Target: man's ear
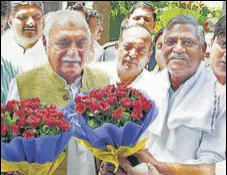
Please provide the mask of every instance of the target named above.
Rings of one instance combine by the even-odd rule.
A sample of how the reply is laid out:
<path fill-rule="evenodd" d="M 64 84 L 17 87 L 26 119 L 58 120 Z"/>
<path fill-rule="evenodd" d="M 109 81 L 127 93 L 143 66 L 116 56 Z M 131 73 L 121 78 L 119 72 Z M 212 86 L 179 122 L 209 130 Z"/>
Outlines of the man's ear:
<path fill-rule="evenodd" d="M 156 22 L 154 22 L 152 26 L 152 30 L 154 30 L 156 26 Z"/>
<path fill-rule="evenodd" d="M 119 48 L 119 41 L 117 41 L 114 45 L 116 50 L 117 49 Z"/>
<path fill-rule="evenodd" d="M 44 35 L 42 35 L 42 39 L 43 45 L 45 49 L 46 52 L 47 50 L 47 45 L 46 36 Z"/>
<path fill-rule="evenodd" d="M 207 43 L 204 43 L 201 48 L 201 53 L 203 56 L 203 60 L 206 55 L 207 47 Z"/>
<path fill-rule="evenodd" d="M 12 24 L 12 17 L 11 15 L 8 19 L 8 24 L 11 28 Z"/>

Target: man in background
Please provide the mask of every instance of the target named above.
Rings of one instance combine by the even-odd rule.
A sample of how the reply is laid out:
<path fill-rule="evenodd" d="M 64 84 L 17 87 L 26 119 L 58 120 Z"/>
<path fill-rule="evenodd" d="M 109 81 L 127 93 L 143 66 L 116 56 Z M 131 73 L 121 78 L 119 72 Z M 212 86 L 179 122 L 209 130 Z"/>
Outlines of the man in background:
<path fill-rule="evenodd" d="M 44 48 L 42 43 L 41 36 L 43 32 L 44 22 L 44 12 L 43 5 L 41 1 L 11 1 L 11 14 L 9 19 L 9 23 L 11 28 L 5 33 L 1 39 L 1 52 L 2 56 L 14 66 L 18 69 L 19 73 L 35 68 L 45 63 L 47 63 L 47 59 Z"/>

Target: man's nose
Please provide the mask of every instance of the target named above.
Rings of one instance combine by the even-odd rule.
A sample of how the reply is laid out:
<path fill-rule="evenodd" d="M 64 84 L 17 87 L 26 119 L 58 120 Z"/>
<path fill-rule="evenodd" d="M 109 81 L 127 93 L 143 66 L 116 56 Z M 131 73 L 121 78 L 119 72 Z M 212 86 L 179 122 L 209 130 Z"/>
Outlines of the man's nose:
<path fill-rule="evenodd" d="M 68 49 L 67 54 L 67 55 L 73 58 L 74 58 L 78 57 L 79 53 L 78 55 L 78 49 L 74 46 L 76 45 L 73 45 Z"/>
<path fill-rule="evenodd" d="M 183 46 L 181 41 L 177 41 L 177 42 L 174 46 L 173 51 L 176 53 L 181 54 L 179 53 L 184 53 L 185 52 L 185 48 Z"/>
<path fill-rule="evenodd" d="M 34 26 L 35 23 L 32 17 L 29 17 L 27 21 L 26 20 L 26 25 L 30 26 Z"/>
<path fill-rule="evenodd" d="M 140 25 L 144 25 L 145 23 L 145 21 L 143 17 L 141 17 L 138 21 L 139 26 Z"/>
<path fill-rule="evenodd" d="M 132 49 L 131 50 L 129 54 L 129 57 L 134 59 L 135 57 L 136 59 L 137 53 L 135 48 L 134 48 Z"/>

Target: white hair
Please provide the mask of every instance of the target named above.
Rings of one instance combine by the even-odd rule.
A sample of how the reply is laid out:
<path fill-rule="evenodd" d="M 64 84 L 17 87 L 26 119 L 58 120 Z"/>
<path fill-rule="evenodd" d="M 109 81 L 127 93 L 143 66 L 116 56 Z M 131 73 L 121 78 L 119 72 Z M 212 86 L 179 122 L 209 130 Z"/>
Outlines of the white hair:
<path fill-rule="evenodd" d="M 79 24 L 83 25 L 83 26 L 87 32 L 89 36 L 89 40 L 91 40 L 91 35 L 89 27 L 86 21 L 82 15 L 77 12 L 69 10 L 60 10 L 56 12 L 51 14 L 48 18 L 49 19 L 45 21 L 44 34 L 46 38 L 47 43 L 48 45 L 49 39 L 49 35 L 54 25 L 58 25 L 63 26 L 69 23 Z"/>

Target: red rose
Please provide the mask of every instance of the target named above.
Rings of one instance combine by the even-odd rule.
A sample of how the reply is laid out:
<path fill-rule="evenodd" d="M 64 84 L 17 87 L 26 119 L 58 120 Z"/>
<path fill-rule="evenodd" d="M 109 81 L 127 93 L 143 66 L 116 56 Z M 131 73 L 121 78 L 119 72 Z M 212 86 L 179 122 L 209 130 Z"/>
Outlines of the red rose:
<path fill-rule="evenodd" d="M 104 89 L 108 94 L 112 94 L 115 90 L 115 86 L 113 85 L 109 85 L 104 88 Z"/>
<path fill-rule="evenodd" d="M 106 102 L 108 102 L 110 104 L 116 104 L 117 102 L 117 96 L 115 94 L 111 94 L 107 96 Z"/>
<path fill-rule="evenodd" d="M 1 113 L 5 113 L 6 111 L 6 105 L 1 105 Z"/>
<path fill-rule="evenodd" d="M 97 100 L 102 100 L 103 95 L 101 90 L 94 90 L 89 93 L 89 97 L 92 97 L 96 99 Z"/>
<path fill-rule="evenodd" d="M 34 116 L 29 116 L 27 119 L 27 121 L 29 124 L 31 128 L 37 128 L 39 125 L 41 121 L 42 120 L 38 117 Z"/>
<path fill-rule="evenodd" d="M 131 95 L 133 96 L 137 96 L 138 97 L 142 96 L 142 93 L 136 89 L 130 89 Z"/>
<path fill-rule="evenodd" d="M 30 139 L 34 138 L 35 134 L 34 134 L 33 130 L 26 130 L 23 135 L 26 140 L 32 140 Z"/>
<path fill-rule="evenodd" d="M 117 96 L 120 97 L 126 97 L 127 95 L 127 91 L 117 90 L 116 93 Z"/>
<path fill-rule="evenodd" d="M 19 123 L 17 123 L 19 127 L 25 127 L 26 125 L 26 118 L 24 117 L 20 117 L 17 122 Z"/>
<path fill-rule="evenodd" d="M 45 118 L 48 114 L 48 113 L 47 109 L 37 109 L 34 111 L 34 115 L 40 118 Z"/>
<path fill-rule="evenodd" d="M 77 96 L 74 101 L 76 104 L 81 102 L 83 98 L 83 96 Z"/>
<path fill-rule="evenodd" d="M 24 110 L 24 114 L 27 116 L 31 115 L 32 113 L 33 115 L 33 109 L 29 108 L 25 108 Z"/>
<path fill-rule="evenodd" d="M 20 127 L 18 125 L 12 124 L 10 127 L 10 133 L 14 136 L 18 136 L 20 133 L 19 129 L 20 131 Z"/>
<path fill-rule="evenodd" d="M 96 102 L 94 102 L 90 104 L 89 107 L 91 112 L 93 113 L 97 110 L 99 110 L 99 104 Z"/>
<path fill-rule="evenodd" d="M 151 105 L 150 101 L 143 97 L 141 97 L 140 100 L 142 104 L 143 109 L 148 110 L 150 110 L 152 107 L 152 103 Z"/>
<path fill-rule="evenodd" d="M 133 104 L 133 109 L 139 112 L 142 112 L 142 105 L 141 101 L 135 101 Z"/>
<path fill-rule="evenodd" d="M 63 120 L 60 120 L 59 125 L 60 129 L 64 130 L 62 131 L 67 131 L 69 129 L 70 125 L 67 121 Z"/>
<path fill-rule="evenodd" d="M 17 101 L 13 100 L 12 101 L 8 101 L 7 106 L 6 104 L 6 109 L 12 112 L 14 111 L 18 103 Z"/>
<path fill-rule="evenodd" d="M 107 112 L 110 108 L 110 104 L 104 101 L 101 101 L 99 104 L 99 110 L 102 112 Z"/>
<path fill-rule="evenodd" d="M 33 102 L 29 104 L 29 106 L 31 109 L 35 109 L 39 107 L 40 105 L 41 104 L 37 102 Z"/>
<path fill-rule="evenodd" d="M 121 83 L 117 83 L 117 89 L 119 90 L 123 90 L 123 91 L 127 90 L 128 83 L 122 82 Z"/>
<path fill-rule="evenodd" d="M 87 108 L 86 107 L 84 103 L 78 103 L 76 106 L 76 113 L 80 114 L 84 114 Z"/>
<path fill-rule="evenodd" d="M 45 118 L 44 121 L 47 126 L 52 128 L 53 127 L 60 125 L 59 124 L 59 120 L 55 120 L 57 119 L 53 117 L 49 118 Z"/>
<path fill-rule="evenodd" d="M 1 113 L 1 123 L 4 119 L 4 115 L 5 114 Z"/>
<path fill-rule="evenodd" d="M 17 110 L 15 111 L 14 112 L 14 116 L 23 116 L 24 115 L 24 111 L 22 110 Z"/>
<path fill-rule="evenodd" d="M 1 136 L 5 135 L 7 131 L 7 127 L 6 123 L 2 122 L 1 125 Z"/>
<path fill-rule="evenodd" d="M 132 102 L 128 97 L 125 97 L 121 99 L 121 104 L 124 108 L 128 109 L 128 108 L 132 107 L 133 103 Z"/>
<path fill-rule="evenodd" d="M 142 112 L 135 109 L 134 108 L 131 114 L 131 117 L 136 120 L 139 120 L 143 118 Z"/>
<path fill-rule="evenodd" d="M 123 115 L 123 112 L 121 108 L 117 108 L 112 114 L 112 117 L 117 120 L 121 119 Z"/>

